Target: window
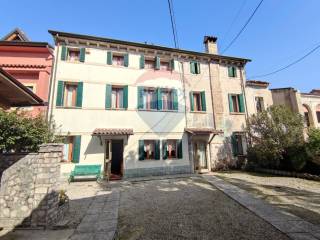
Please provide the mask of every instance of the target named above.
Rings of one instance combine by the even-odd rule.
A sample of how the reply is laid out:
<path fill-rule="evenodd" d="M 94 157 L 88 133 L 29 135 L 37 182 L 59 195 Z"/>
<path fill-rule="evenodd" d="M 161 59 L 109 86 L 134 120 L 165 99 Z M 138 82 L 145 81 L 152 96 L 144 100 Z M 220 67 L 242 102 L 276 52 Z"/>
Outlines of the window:
<path fill-rule="evenodd" d="M 116 66 L 124 66 L 124 56 L 122 55 L 113 55 L 112 60 L 112 64 Z"/>
<path fill-rule="evenodd" d="M 76 83 L 67 83 L 65 84 L 64 97 L 64 106 L 67 107 L 74 107 L 76 106 L 77 92 L 77 87 L 78 87 Z"/>
<path fill-rule="evenodd" d="M 193 93 L 194 110 L 195 111 L 200 111 L 202 110 L 201 103 L 201 98 L 200 93 Z"/>
<path fill-rule="evenodd" d="M 243 113 L 245 112 L 243 96 L 242 94 L 229 94 L 229 109 L 231 113 Z"/>
<path fill-rule="evenodd" d="M 195 74 L 200 74 L 200 63 L 195 61 L 191 61 L 193 62 L 190 62 L 190 73 Z"/>
<path fill-rule="evenodd" d="M 123 88 L 119 87 L 112 87 L 111 100 L 111 105 L 112 105 L 111 107 L 116 109 L 117 108 L 121 108 L 125 107 L 123 105 L 123 95 L 124 91 Z"/>
<path fill-rule="evenodd" d="M 69 47 L 68 51 L 67 60 L 69 61 L 73 61 L 75 62 L 80 61 L 80 49 L 70 49 Z"/>
<path fill-rule="evenodd" d="M 316 112 L 317 118 L 318 123 L 320 123 L 320 111 L 318 111 Z"/>
<path fill-rule="evenodd" d="M 231 77 L 237 77 L 237 71 L 236 67 L 232 66 L 229 66 L 228 69 L 228 76 Z"/>
<path fill-rule="evenodd" d="M 304 112 L 304 120 L 305 126 L 310 127 L 309 113 L 308 112 Z"/>
<path fill-rule="evenodd" d="M 257 112 L 262 112 L 264 109 L 264 102 L 263 97 L 255 97 L 256 108 Z"/>
<path fill-rule="evenodd" d="M 63 160 L 69 162 L 71 162 L 73 158 L 73 151 L 74 137 L 72 136 L 68 136 L 67 138 L 66 136 L 64 143 Z"/>
<path fill-rule="evenodd" d="M 169 71 L 170 70 L 170 66 L 169 62 L 165 62 L 161 61 L 160 64 L 160 70 L 164 70 Z"/>
<path fill-rule="evenodd" d="M 155 67 L 155 60 L 146 59 L 144 64 L 144 68 L 147 69 L 154 69 Z"/>
<path fill-rule="evenodd" d="M 206 107 L 205 92 L 203 91 L 201 92 L 190 92 L 190 110 L 193 111 L 197 112 L 198 111 L 206 111 Z"/>
<path fill-rule="evenodd" d="M 149 110 L 153 109 L 157 109 L 157 97 L 156 90 L 154 89 L 144 89 L 142 93 L 143 109 Z"/>
<path fill-rule="evenodd" d="M 245 154 L 244 145 L 246 140 L 245 139 L 245 135 L 240 133 L 234 133 L 231 137 L 231 141 L 233 153 L 234 156 L 244 155 Z"/>
<path fill-rule="evenodd" d="M 25 85 L 27 88 L 33 92 L 35 92 L 35 87 L 32 85 Z"/>
<path fill-rule="evenodd" d="M 170 159 L 177 158 L 177 148 L 178 150 L 177 144 L 177 140 L 168 140 L 167 143 L 166 150 L 165 148 L 167 158 Z"/>
<path fill-rule="evenodd" d="M 173 102 L 174 104 L 173 94 L 172 90 L 162 90 L 162 109 L 165 110 L 174 110 L 174 109 Z"/>
<path fill-rule="evenodd" d="M 155 141 L 153 140 L 145 140 L 144 143 L 144 159 L 155 159 Z"/>

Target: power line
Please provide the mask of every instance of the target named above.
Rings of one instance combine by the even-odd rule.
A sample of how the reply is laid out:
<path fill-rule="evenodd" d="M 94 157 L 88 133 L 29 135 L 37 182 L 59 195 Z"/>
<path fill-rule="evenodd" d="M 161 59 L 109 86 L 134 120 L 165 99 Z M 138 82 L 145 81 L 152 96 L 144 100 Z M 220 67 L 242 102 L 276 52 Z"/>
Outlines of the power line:
<path fill-rule="evenodd" d="M 222 54 L 229 49 L 241 34 L 245 29 L 246 27 L 249 23 L 261 5 L 264 0 L 261 0 L 251 15 L 248 19 L 245 24 L 234 38 L 229 44 L 222 52 Z"/>
<path fill-rule="evenodd" d="M 249 78 L 260 78 L 272 75 L 284 70 L 298 63 L 310 55 L 318 49 L 320 48 L 320 44 L 317 45 L 317 46 L 307 53 L 301 57 L 287 65 L 276 70 L 269 73 L 258 75 L 256 75 Z"/>
<path fill-rule="evenodd" d="M 172 0 L 168 0 L 169 10 L 171 22 L 172 31 L 174 40 L 174 44 L 175 48 L 178 48 L 179 46 L 178 39 L 177 28 L 176 26 L 174 13 L 173 4 Z"/>

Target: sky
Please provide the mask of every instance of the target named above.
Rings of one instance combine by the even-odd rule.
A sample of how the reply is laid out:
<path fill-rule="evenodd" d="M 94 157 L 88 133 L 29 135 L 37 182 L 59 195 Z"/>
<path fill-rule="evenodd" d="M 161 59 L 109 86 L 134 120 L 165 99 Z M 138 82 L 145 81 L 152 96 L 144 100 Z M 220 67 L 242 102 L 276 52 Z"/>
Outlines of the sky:
<path fill-rule="evenodd" d="M 4 36 L 14 28 L 18 27 L 22 29 L 31 40 L 54 43 L 48 29 L 105 37 L 138 42 L 145 42 L 163 46 L 174 47 L 173 38 L 167 0 L 92 0 L 88 1 L 62 0 L 49 1 L 41 0 L 1 0 L 0 29 L 0 36 Z M 247 78 L 271 72 L 294 61 L 305 54 L 320 43 L 320 21 L 319 14 L 320 0 L 265 0 L 262 4 L 245 30 L 231 47 L 223 54 L 230 56 L 248 58 L 252 60 L 246 67 Z M 218 37 L 218 46 L 220 53 L 228 45 L 244 24 L 260 1 L 261 0 L 173 0 L 173 4 L 180 48 L 195 51 L 204 51 L 203 40 L 204 35 L 210 35 Z M 318 50 L 298 64 L 286 70 L 267 77 L 253 79 L 271 82 L 270 88 L 293 87 L 303 92 L 308 92 L 312 89 L 320 87 L 320 48 Z"/>

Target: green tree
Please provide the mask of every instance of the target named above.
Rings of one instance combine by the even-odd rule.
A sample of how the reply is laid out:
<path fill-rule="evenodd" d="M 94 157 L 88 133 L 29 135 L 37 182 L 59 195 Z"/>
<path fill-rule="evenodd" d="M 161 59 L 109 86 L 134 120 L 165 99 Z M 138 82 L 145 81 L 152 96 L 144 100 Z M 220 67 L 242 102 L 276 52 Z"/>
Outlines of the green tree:
<path fill-rule="evenodd" d="M 13 111 L 8 112 L 0 109 L 0 152 L 33 152 L 38 150 L 40 144 L 54 142 L 58 141 L 57 140 L 54 135 L 54 130 L 50 130 L 49 126 L 42 116 L 32 117 L 29 116 L 23 112 Z"/>
<path fill-rule="evenodd" d="M 261 167 L 272 168 L 278 168 L 283 167 L 283 165 L 299 170 L 305 165 L 306 159 L 303 158 L 305 151 L 304 152 L 303 121 L 303 117 L 298 113 L 293 112 L 285 106 L 270 106 L 268 109 L 250 117 L 247 123 L 247 130 L 251 144 L 248 150 L 248 161 Z M 291 166 L 288 166 L 288 161 Z M 293 155 L 293 150 L 295 150 Z"/>
<path fill-rule="evenodd" d="M 306 145 L 306 149 L 311 161 L 316 164 L 320 166 L 320 129 L 311 128 L 308 133 L 308 139 Z"/>

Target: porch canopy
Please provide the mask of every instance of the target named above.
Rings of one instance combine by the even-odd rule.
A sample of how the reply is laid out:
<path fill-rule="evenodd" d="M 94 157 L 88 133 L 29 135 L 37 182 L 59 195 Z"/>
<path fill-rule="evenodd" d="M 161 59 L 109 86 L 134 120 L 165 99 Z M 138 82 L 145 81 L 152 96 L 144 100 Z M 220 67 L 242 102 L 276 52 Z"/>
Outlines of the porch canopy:
<path fill-rule="evenodd" d="M 93 131 L 92 136 L 108 136 L 125 135 L 133 135 L 133 129 L 129 128 L 97 128 Z"/>
<path fill-rule="evenodd" d="M 194 135 L 204 135 L 211 134 L 216 135 L 221 134 L 224 132 L 221 130 L 217 130 L 213 128 L 194 128 L 190 127 L 192 128 L 185 128 L 185 130 L 186 132 L 191 134 Z"/>

